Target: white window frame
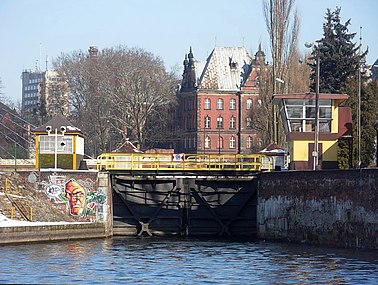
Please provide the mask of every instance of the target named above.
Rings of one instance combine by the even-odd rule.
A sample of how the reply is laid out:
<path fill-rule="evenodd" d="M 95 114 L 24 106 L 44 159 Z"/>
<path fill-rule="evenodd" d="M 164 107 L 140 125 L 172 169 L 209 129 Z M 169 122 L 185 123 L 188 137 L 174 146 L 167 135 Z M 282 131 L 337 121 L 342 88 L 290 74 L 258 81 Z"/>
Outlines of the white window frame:
<path fill-rule="evenodd" d="M 53 135 L 47 136 L 49 135 L 43 135 L 39 136 L 39 153 L 42 154 L 54 154 L 55 152 L 55 136 Z M 72 154 L 73 152 L 73 137 L 71 136 L 58 136 L 57 141 L 57 153 Z M 63 141 L 64 143 L 64 147 L 60 146 Z"/>
<path fill-rule="evenodd" d="M 230 129 L 236 129 L 236 117 L 232 116 L 230 118 Z"/>
<path fill-rule="evenodd" d="M 217 110 L 223 110 L 224 102 L 222 98 L 218 98 L 217 101 Z"/>
<path fill-rule="evenodd" d="M 233 135 L 230 139 L 230 146 L 229 144 L 230 149 L 235 149 L 236 147 L 236 140 L 234 136 Z"/>
<path fill-rule="evenodd" d="M 252 110 L 253 104 L 253 100 L 250 98 L 249 97 L 246 101 L 246 109 L 250 110 L 251 108 Z"/>
<path fill-rule="evenodd" d="M 206 110 L 210 110 L 211 108 L 211 99 L 209 98 L 205 98 L 204 101 L 204 109 Z"/>
<path fill-rule="evenodd" d="M 315 118 L 316 104 L 315 100 L 291 99 L 284 99 L 284 109 L 288 127 L 290 132 L 313 132 L 315 128 Z M 319 120 L 319 132 L 331 132 L 332 110 L 332 103 L 331 99 L 324 99 L 319 101 L 319 111 L 320 115 Z"/>
<path fill-rule="evenodd" d="M 205 138 L 204 147 L 207 149 L 211 148 L 211 140 L 209 136 L 206 136 Z"/>
<path fill-rule="evenodd" d="M 206 129 L 210 129 L 211 127 L 211 118 L 208 116 L 206 116 L 204 120 L 204 128 Z"/>
<path fill-rule="evenodd" d="M 223 129 L 223 117 L 219 116 L 218 118 L 217 116 L 217 129 Z"/>
<path fill-rule="evenodd" d="M 232 110 L 236 110 L 236 99 L 232 98 L 231 97 L 230 102 L 229 109 Z"/>
<path fill-rule="evenodd" d="M 253 144 L 253 140 L 251 136 L 248 136 L 247 141 L 247 148 L 250 149 L 252 148 Z"/>

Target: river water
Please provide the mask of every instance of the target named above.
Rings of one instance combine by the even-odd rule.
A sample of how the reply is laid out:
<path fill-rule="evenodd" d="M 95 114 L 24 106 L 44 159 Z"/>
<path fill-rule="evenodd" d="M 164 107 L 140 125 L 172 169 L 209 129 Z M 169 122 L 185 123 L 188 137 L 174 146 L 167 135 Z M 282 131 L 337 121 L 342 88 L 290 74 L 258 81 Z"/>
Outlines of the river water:
<path fill-rule="evenodd" d="M 280 243 L 271 243 L 260 241 L 199 240 L 148 238 L 127 238 L 116 237 L 108 239 L 101 239 L 0 246 L 0 283 L 39 284 L 173 284 L 334 284 L 378 284 L 378 251 L 340 249 Z"/>

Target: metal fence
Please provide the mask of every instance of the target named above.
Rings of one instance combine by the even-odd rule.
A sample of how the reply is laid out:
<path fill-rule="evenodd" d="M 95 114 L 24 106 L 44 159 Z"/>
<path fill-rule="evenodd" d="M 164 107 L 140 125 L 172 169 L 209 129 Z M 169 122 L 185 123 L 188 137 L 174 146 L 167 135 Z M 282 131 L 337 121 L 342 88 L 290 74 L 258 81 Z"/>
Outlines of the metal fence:
<path fill-rule="evenodd" d="M 165 171 L 163 170 L 192 171 L 235 171 L 239 172 L 248 171 L 272 171 L 272 164 L 267 156 L 259 154 L 249 154 L 245 155 L 239 154 L 157 154 L 125 153 L 104 153 L 97 157 L 97 170 L 136 170 L 141 171 L 146 170 Z"/>

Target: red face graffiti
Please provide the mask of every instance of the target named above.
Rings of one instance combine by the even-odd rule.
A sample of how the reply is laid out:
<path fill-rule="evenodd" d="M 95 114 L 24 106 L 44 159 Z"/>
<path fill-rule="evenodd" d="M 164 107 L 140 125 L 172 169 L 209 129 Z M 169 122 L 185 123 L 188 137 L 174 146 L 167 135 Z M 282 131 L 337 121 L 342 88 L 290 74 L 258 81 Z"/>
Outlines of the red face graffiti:
<path fill-rule="evenodd" d="M 70 214 L 76 216 L 80 216 L 84 214 L 85 204 L 86 200 L 86 196 L 85 191 L 83 186 L 75 181 L 71 180 L 65 185 L 65 193 L 66 197 L 68 200 L 70 208 Z"/>

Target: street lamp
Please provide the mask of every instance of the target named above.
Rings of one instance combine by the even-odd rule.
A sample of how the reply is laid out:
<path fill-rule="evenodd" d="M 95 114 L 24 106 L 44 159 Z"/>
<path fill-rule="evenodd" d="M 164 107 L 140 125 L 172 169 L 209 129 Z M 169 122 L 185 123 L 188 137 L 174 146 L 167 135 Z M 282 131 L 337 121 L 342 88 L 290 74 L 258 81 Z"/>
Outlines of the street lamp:
<path fill-rule="evenodd" d="M 280 83 L 282 86 L 283 87 L 279 89 L 282 89 L 282 92 L 280 93 L 284 94 L 285 85 L 285 81 L 283 79 L 279 78 L 275 78 L 275 81 Z"/>
<path fill-rule="evenodd" d="M 376 131 L 376 167 L 378 167 L 378 120 L 374 123 L 374 127 Z"/>
<path fill-rule="evenodd" d="M 358 153 L 357 152 L 358 160 L 358 168 L 361 168 L 361 69 L 365 63 L 364 57 L 359 59 L 358 68 L 358 95 L 357 93 L 358 100 L 357 119 L 357 130 L 358 142 L 357 146 L 359 148 L 357 149 Z M 360 27 L 360 39 L 359 52 L 359 56 L 361 56 L 361 52 L 362 40 L 361 33 L 362 27 Z"/>
<path fill-rule="evenodd" d="M 315 115 L 314 146 L 314 150 L 312 154 L 313 158 L 313 170 L 316 170 L 318 166 L 319 162 L 319 150 L 318 146 L 319 138 L 319 92 L 320 70 L 320 58 L 319 47 L 314 45 L 313 43 L 305 43 L 305 47 L 308 48 L 314 47 L 314 49 L 316 53 L 316 84 L 315 111 Z"/>
<path fill-rule="evenodd" d="M 65 126 L 61 126 L 60 129 L 61 134 L 59 136 L 58 134 L 58 130 L 56 127 L 54 134 L 51 134 L 52 128 L 51 126 L 46 126 L 46 131 L 48 132 L 48 136 L 53 136 L 55 137 L 54 144 L 54 170 L 57 170 L 57 166 L 58 158 L 57 160 L 58 144 L 58 137 L 64 137 L 65 131 L 66 133 L 66 128 Z M 60 145 L 64 148 L 65 144 L 63 140 Z"/>
<path fill-rule="evenodd" d="M 219 126 L 218 128 L 218 155 L 220 155 L 221 151 L 221 135 L 220 137 L 221 130 Z"/>

